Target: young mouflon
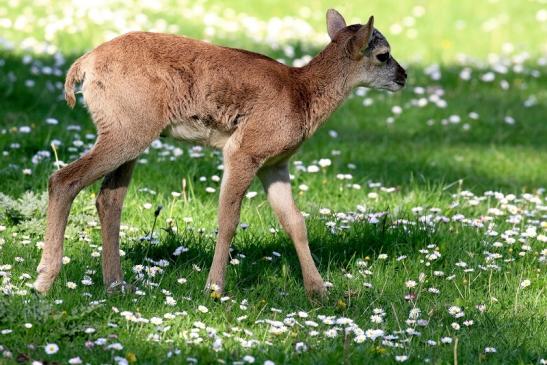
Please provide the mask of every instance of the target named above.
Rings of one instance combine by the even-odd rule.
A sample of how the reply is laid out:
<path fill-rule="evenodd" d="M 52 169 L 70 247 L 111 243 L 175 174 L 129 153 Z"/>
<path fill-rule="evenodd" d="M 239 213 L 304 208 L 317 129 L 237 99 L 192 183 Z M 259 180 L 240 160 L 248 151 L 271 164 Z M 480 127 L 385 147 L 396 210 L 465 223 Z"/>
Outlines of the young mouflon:
<path fill-rule="evenodd" d="M 223 292 L 230 244 L 239 221 L 241 202 L 255 175 L 262 181 L 269 202 L 294 244 L 301 267 L 305 289 L 309 296 L 325 296 L 326 289 L 310 253 L 305 223 L 291 196 L 288 161 L 302 143 L 316 131 L 356 86 L 397 91 L 405 85 L 406 72 L 391 55 L 390 46 L 382 34 L 373 27 L 373 17 L 364 25 L 358 24 L 346 26 L 345 19 L 331 8 L 327 13 L 327 27 L 331 42 L 305 66 L 296 68 L 287 66 L 265 56 L 244 50 L 222 47 L 176 35 L 141 32 L 131 32 L 104 43 L 75 61 L 68 72 L 65 85 L 65 97 L 70 107 L 75 105 L 74 85 L 80 81 L 85 102 L 98 131 L 96 144 L 79 159 L 52 174 L 49 180 L 49 199 L 44 247 L 34 288 L 43 294 L 51 287 L 62 266 L 64 232 L 72 202 L 81 189 L 104 177 L 96 202 L 100 222 L 103 245 L 102 256 L 103 281 L 108 291 L 124 286 L 120 262 L 119 243 L 120 218 L 123 202 L 137 157 L 160 135 L 211 146 L 222 150 L 224 163 L 218 210 L 218 238 L 205 289 Z"/>

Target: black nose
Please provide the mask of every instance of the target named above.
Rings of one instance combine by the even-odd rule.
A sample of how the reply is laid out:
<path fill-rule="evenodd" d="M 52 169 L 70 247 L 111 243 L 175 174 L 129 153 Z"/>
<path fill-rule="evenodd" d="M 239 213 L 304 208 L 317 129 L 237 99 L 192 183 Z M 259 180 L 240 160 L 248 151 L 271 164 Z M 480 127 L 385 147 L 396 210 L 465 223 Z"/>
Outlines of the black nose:
<path fill-rule="evenodd" d="M 407 78 L 407 74 L 405 70 L 401 67 L 399 67 L 397 71 L 396 80 L 395 78 L 395 83 L 400 84 L 398 85 L 404 86 Z"/>

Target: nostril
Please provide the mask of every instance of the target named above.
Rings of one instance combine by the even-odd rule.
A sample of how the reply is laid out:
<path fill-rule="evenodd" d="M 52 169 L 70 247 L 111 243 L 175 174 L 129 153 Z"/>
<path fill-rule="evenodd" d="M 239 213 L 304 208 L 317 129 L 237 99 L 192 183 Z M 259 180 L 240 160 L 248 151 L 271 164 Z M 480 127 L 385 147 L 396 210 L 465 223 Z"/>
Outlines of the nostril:
<path fill-rule="evenodd" d="M 407 77 L 406 71 L 402 70 L 397 74 L 395 82 L 400 85 L 404 85 L 406 81 Z"/>

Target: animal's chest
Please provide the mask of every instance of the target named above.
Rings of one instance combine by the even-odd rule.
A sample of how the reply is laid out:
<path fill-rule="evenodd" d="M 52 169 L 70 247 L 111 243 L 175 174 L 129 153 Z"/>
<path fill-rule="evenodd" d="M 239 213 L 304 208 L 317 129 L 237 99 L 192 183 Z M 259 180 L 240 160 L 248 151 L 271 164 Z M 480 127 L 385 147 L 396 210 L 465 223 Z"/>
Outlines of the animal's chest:
<path fill-rule="evenodd" d="M 162 134 L 181 140 L 187 141 L 222 149 L 231 134 L 232 133 L 220 130 L 199 119 L 191 118 L 173 122 L 166 128 Z"/>

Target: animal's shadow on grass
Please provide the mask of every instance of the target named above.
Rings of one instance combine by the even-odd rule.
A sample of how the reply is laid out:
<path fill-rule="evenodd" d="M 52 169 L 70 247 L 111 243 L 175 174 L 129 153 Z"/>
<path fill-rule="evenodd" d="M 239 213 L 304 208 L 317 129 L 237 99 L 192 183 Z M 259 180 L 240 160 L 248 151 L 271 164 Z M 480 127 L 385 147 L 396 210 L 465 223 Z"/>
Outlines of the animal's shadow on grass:
<path fill-rule="evenodd" d="M 356 260 L 371 257 L 384 253 L 391 257 L 398 255 L 416 255 L 416 247 L 423 248 L 426 244 L 438 242 L 438 232 L 423 224 L 409 225 L 397 225 L 386 216 L 374 224 L 363 221 L 353 223 L 349 228 L 332 233 L 325 225 L 325 221 L 314 219 L 307 223 L 312 255 L 320 271 L 326 274 L 332 271 L 349 270 Z M 264 280 L 277 279 L 283 274 L 291 280 L 301 281 L 300 266 L 293 244 L 285 233 L 271 235 L 240 229 L 232 244 L 231 257 L 240 259 L 242 263 L 229 272 L 227 282 L 227 289 L 250 291 L 260 291 Z M 157 261 L 161 259 L 170 258 L 171 264 L 167 270 L 172 272 L 192 270 L 194 263 L 207 271 L 211 262 L 214 250 L 215 237 L 192 229 L 186 229 L 178 233 L 166 232 L 158 244 L 151 244 L 147 241 L 138 241 L 126 248 L 126 259 L 133 265 L 143 262 L 144 257 Z M 184 246 L 188 250 L 179 256 L 174 256 L 173 252 L 180 246 Z"/>

